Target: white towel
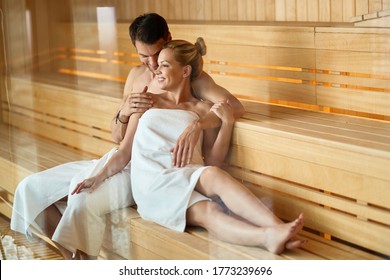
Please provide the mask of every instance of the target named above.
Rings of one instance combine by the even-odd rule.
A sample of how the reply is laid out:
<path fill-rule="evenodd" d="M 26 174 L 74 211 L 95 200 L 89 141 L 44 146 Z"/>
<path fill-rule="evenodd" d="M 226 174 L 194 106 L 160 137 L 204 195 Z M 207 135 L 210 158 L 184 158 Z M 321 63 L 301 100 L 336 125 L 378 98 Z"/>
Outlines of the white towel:
<path fill-rule="evenodd" d="M 189 111 L 174 109 L 150 109 L 140 118 L 133 145 L 132 156 L 132 166 L 131 179 L 133 190 L 133 195 L 138 207 L 138 211 L 142 218 L 153 221 L 166 227 L 179 231 L 184 231 L 186 224 L 186 209 L 200 200 L 210 200 L 194 190 L 202 171 L 206 168 L 203 161 L 201 150 L 202 136 L 199 140 L 194 151 L 192 163 L 182 168 L 176 168 L 172 167 L 172 158 L 171 149 L 174 148 L 177 139 L 187 126 L 193 121 L 197 120 L 199 117 L 196 113 Z"/>

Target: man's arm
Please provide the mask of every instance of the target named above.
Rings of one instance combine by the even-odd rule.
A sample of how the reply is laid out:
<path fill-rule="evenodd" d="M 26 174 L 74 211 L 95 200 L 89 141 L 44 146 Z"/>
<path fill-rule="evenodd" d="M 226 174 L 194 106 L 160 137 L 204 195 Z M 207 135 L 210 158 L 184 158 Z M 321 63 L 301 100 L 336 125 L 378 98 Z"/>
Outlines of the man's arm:
<path fill-rule="evenodd" d="M 238 119 L 245 114 L 245 110 L 243 106 L 238 99 L 227 90 L 219 85 L 215 83 L 215 82 L 207 73 L 203 71 L 201 75 L 195 80 L 191 84 L 194 91 L 196 95 L 200 97 L 201 99 L 209 101 L 215 104 L 222 101 L 227 101 L 233 109 L 235 119 Z"/>
<path fill-rule="evenodd" d="M 117 143 L 121 142 L 124 138 L 129 120 L 130 116 L 134 113 L 143 113 L 152 106 L 152 98 L 150 93 L 147 93 L 147 87 L 145 87 L 143 91 L 139 93 L 132 93 L 133 84 L 135 78 L 138 74 L 139 68 L 133 68 L 129 73 L 125 84 L 123 97 L 114 117 L 111 122 L 111 128 L 112 136 L 113 140 Z"/>

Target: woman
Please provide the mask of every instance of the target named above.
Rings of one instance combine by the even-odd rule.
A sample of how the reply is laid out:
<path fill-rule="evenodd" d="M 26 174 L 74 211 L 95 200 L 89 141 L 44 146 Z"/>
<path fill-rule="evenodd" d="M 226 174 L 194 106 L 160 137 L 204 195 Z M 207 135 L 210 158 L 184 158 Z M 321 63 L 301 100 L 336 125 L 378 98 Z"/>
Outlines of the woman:
<path fill-rule="evenodd" d="M 202 226 L 219 239 L 236 244 L 252 246 L 261 246 L 278 255 L 285 249 L 292 249 L 302 245 L 302 241 L 293 239 L 303 225 L 303 217 L 302 213 L 295 221 L 285 224 L 280 220 L 252 193 L 227 173 L 217 167 L 208 165 L 222 162 L 217 142 L 229 139 L 233 121 L 225 107 L 219 108 L 211 107 L 210 103 L 198 100 L 192 93 L 190 83 L 201 72 L 203 63 L 202 56 L 206 53 L 203 39 L 199 38 L 194 45 L 184 41 L 176 40 L 166 43 L 159 55 L 159 66 L 156 72 L 155 82 L 166 92 L 157 96 L 154 101 L 154 107 L 143 114 L 133 114 L 130 119 L 125 137 L 117 152 L 97 175 L 78 184 L 73 193 L 77 194 L 84 190 L 95 191 L 103 181 L 122 169 L 131 158 L 133 162 L 131 176 L 133 195 L 141 217 L 178 231 L 184 231 L 186 225 Z M 182 129 L 211 111 L 222 118 L 223 125 L 218 134 L 213 130 L 204 130 L 203 135 L 195 148 L 191 163 L 183 167 L 175 167 L 171 153 Z M 227 215 L 219 205 L 209 199 L 217 195 L 235 215 Z"/>

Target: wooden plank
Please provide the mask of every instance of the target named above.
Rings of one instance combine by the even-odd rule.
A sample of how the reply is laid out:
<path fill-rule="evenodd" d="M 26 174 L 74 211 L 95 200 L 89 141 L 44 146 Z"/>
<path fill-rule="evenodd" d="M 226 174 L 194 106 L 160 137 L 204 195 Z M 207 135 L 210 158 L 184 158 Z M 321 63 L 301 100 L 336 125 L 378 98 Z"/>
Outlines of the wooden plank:
<path fill-rule="evenodd" d="M 356 200 L 349 199 L 348 197 L 342 197 L 333 195 L 314 188 L 311 186 L 303 186 L 272 177 L 231 166 L 226 168 L 230 174 L 239 180 L 249 182 L 256 185 L 263 186 L 270 190 L 285 194 L 299 199 L 311 202 L 317 205 L 321 205 L 347 213 L 351 214 L 357 217 L 361 217 L 367 220 L 375 221 L 390 226 L 390 209 L 378 208 L 372 205 L 363 205 L 356 202 Z"/>
<path fill-rule="evenodd" d="M 290 27 L 267 26 L 245 25 L 227 25 L 223 24 L 213 25 L 202 25 L 180 24 L 174 24 L 170 24 L 170 29 L 175 38 L 179 38 L 191 41 L 194 41 L 198 36 L 202 36 L 207 44 L 215 44 L 224 42 L 224 44 L 244 46 L 263 46 L 284 47 L 307 48 L 314 48 L 314 28 L 306 27 Z M 236 36 L 231 36 L 231 34 L 236 34 Z"/>
<path fill-rule="evenodd" d="M 269 192 L 265 189 L 251 185 L 247 185 L 258 197 L 269 197 L 273 203 L 272 206 L 275 213 L 284 219 L 291 220 L 301 213 L 305 213 L 305 225 L 310 228 L 316 229 L 320 232 L 327 233 L 344 240 L 381 253 L 385 255 L 390 255 L 390 249 L 387 245 L 387 237 L 390 233 L 390 228 L 382 225 L 359 220 L 355 217 L 339 212 L 319 206 L 308 203 L 303 200 L 297 200 L 289 196 L 285 196 L 276 192 Z"/>
<path fill-rule="evenodd" d="M 315 43 L 317 49 L 335 50 L 356 51 L 360 51 L 378 53 L 390 53 L 390 48 L 389 46 L 390 42 L 389 36 L 390 32 L 387 30 L 377 29 L 369 30 L 361 28 L 355 28 L 351 29 L 343 28 L 332 28 L 318 27 L 316 30 L 316 38 Z"/>
<path fill-rule="evenodd" d="M 167 229 L 151 222 L 140 219 L 135 219 L 131 221 L 132 226 L 131 230 L 132 236 L 132 241 L 138 245 L 143 247 L 166 259 L 255 259 L 253 256 L 249 255 L 243 250 L 238 250 L 233 247 L 235 246 L 225 243 L 217 243 L 211 242 L 207 239 L 200 238 L 192 234 L 192 230 L 182 233 Z M 284 258 L 270 253 L 256 247 L 258 254 L 265 254 L 265 259 L 284 259 Z"/>
<path fill-rule="evenodd" d="M 131 233 L 130 224 L 132 219 L 139 218 L 138 212 L 132 207 L 116 210 L 106 215 L 106 228 L 102 247 L 104 248 L 103 253 L 110 259 L 116 258 L 121 259 L 135 259 L 133 245 L 131 241 Z M 102 251 L 101 253 L 98 255 L 102 255 Z"/>
<path fill-rule="evenodd" d="M 60 254 L 55 247 L 53 247 L 42 240 L 38 238 L 33 239 L 29 239 L 23 234 L 11 230 L 9 225 L 11 220 L 5 218 L 0 215 L 0 232 L 1 236 L 6 235 L 10 235 L 14 239 L 14 243 L 18 246 L 25 246 L 33 251 L 33 258 L 39 260 L 64 260 Z M 0 249 L 2 249 L 2 246 L 0 242 Z"/>
<path fill-rule="evenodd" d="M 208 62 L 210 63 L 205 63 L 204 68 L 205 71 L 212 74 L 217 75 L 241 76 L 256 80 L 257 79 L 270 80 L 290 83 L 294 84 L 307 83 L 313 83 L 315 79 L 315 73 L 309 72 L 301 68 L 296 67 L 292 68 L 292 67 L 253 64 L 249 64 L 229 62 Z"/>
<path fill-rule="evenodd" d="M 206 60 L 219 62 L 227 64 L 231 63 L 234 65 L 246 65 L 254 68 L 268 66 L 277 66 L 283 69 L 293 71 L 299 71 L 299 68 L 315 69 L 315 50 L 299 48 L 288 48 L 251 46 L 241 46 L 239 52 L 237 52 L 237 48 L 233 45 L 223 44 L 208 44 L 208 52 L 206 56 Z"/>
<path fill-rule="evenodd" d="M 0 158 L 0 166 L 1 170 L 3 170 L 0 174 L 1 189 L 2 188 L 12 194 L 14 194 L 18 183 L 24 178 L 29 175 L 31 175 L 34 171 L 38 172 L 40 170 L 38 169 L 35 170 L 31 168 L 27 169 L 23 167 L 20 165 L 10 162 L 1 157 Z"/>
<path fill-rule="evenodd" d="M 330 128 L 343 129 L 345 130 L 342 134 L 350 132 L 348 131 L 361 134 L 357 138 L 361 139 L 367 137 L 364 135 L 375 135 L 387 137 L 390 137 L 390 124 L 386 122 L 354 117 L 352 116 L 343 116 L 335 114 L 319 112 L 280 106 L 250 102 L 245 102 L 244 100 L 243 104 L 247 113 L 243 117 L 243 119 L 251 119 L 250 116 L 255 114 L 278 119 L 284 119 L 296 122 L 294 125 L 300 126 L 300 123 L 313 124 L 317 125 L 314 129 L 315 131 L 319 130 L 323 127 Z M 389 144 L 388 140 L 386 137 L 381 144 Z"/>
<path fill-rule="evenodd" d="M 27 108 L 54 116 L 58 116 L 71 121 L 84 124 L 95 127 L 101 127 L 105 124 L 107 125 L 103 129 L 108 130 L 112 117 L 113 112 L 115 112 L 119 100 L 104 96 L 97 96 L 93 94 L 85 92 L 72 90 L 54 86 L 48 84 L 34 83 L 21 79 L 13 79 L 11 86 L 12 104 Z"/>
<path fill-rule="evenodd" d="M 335 260 L 359 259 L 364 260 L 378 260 L 383 258 L 374 254 L 346 245 L 336 241 L 328 240 L 322 237 L 313 234 L 303 230 L 300 234 L 302 238 L 308 238 L 309 242 L 305 245 L 304 250 L 308 250 L 314 254 L 317 254 L 326 259 Z"/>
<path fill-rule="evenodd" d="M 316 78 L 318 85 L 332 87 L 340 87 L 350 89 L 356 89 L 368 91 L 372 94 L 376 94 L 376 92 L 380 92 L 390 93 L 390 87 L 389 89 L 390 84 L 388 79 L 383 78 L 383 79 L 372 77 L 371 78 L 369 74 L 365 77 L 353 76 L 347 75 L 350 73 L 333 73 L 327 74 L 317 73 Z"/>
<path fill-rule="evenodd" d="M 25 117 L 18 115 L 13 114 L 11 118 L 10 117 L 12 125 L 29 132 L 70 146 L 87 152 L 95 155 L 100 156 L 116 146 L 111 142 L 103 141 L 100 139 L 96 138 L 59 127 L 46 123 L 35 121 Z"/>
<path fill-rule="evenodd" d="M 223 84 L 225 88 L 231 92 L 231 93 L 240 95 L 240 96 L 254 100 L 259 100 L 266 101 L 274 99 L 285 100 L 312 104 L 315 100 L 314 88 L 312 85 L 300 84 L 292 84 L 285 82 L 281 82 L 269 80 L 256 80 L 248 78 L 212 74 L 213 79 L 219 84 Z"/>
<path fill-rule="evenodd" d="M 366 118 L 359 118 L 352 116 L 342 115 L 322 112 L 318 112 L 313 110 L 292 108 L 291 107 L 279 106 L 270 104 L 266 104 L 244 101 L 242 101 L 246 111 L 250 113 L 257 113 L 271 117 L 276 113 L 281 113 L 288 114 L 290 119 L 303 119 L 310 123 L 313 122 L 322 121 L 326 122 L 328 126 L 344 127 L 348 130 L 359 131 L 383 135 L 389 135 L 390 131 L 390 125 L 388 122 L 375 120 Z"/>
<path fill-rule="evenodd" d="M 343 20 L 343 1 L 337 0 L 330 0 L 330 6 L 331 22 L 342 22 Z"/>
<path fill-rule="evenodd" d="M 376 75 L 380 77 L 383 76 L 388 78 L 390 75 L 389 64 L 390 58 L 390 54 L 378 53 L 357 52 L 347 51 L 339 51 L 317 50 L 317 69 L 325 70 L 329 70 L 341 72 L 348 72 L 365 74 L 370 75 Z M 367 65 L 371 65 L 368 70 Z"/>
<path fill-rule="evenodd" d="M 336 135 L 334 136 L 330 133 L 321 133 L 321 131 L 299 129 L 299 127 L 293 128 L 289 126 L 292 122 L 280 120 L 276 121 L 267 119 L 258 124 L 254 121 L 249 121 L 243 120 L 236 123 L 232 143 L 236 145 L 243 146 L 253 149 L 265 150 L 269 152 L 281 154 L 294 158 L 338 168 L 339 169 L 384 179 L 389 178 L 385 167 L 390 159 L 390 154 L 389 145 L 378 145 L 374 143 L 371 145 L 357 145 L 362 142 L 354 142 L 353 137 L 344 139 Z M 370 170 L 362 170 L 359 166 L 363 160 L 371 162 L 373 168 Z M 294 144 L 294 150 L 285 150 L 284 148 Z M 360 161 L 360 163 L 348 164 L 349 161 Z M 296 151 L 306 151 L 305 155 Z M 277 122 L 283 123 L 279 126 Z M 342 163 L 338 162 L 338 160 L 342 160 Z M 337 160 L 333 157 L 339 157 Z"/>
<path fill-rule="evenodd" d="M 326 140 L 330 140 L 334 142 L 329 144 L 321 144 L 329 147 L 332 146 L 340 149 L 344 149 L 352 151 L 361 152 L 357 149 L 367 149 L 366 153 L 373 155 L 385 156 L 390 150 L 390 135 L 388 130 L 380 130 L 376 132 L 369 133 L 369 128 L 367 132 L 358 130 L 359 126 L 351 126 L 351 128 L 340 125 L 337 127 L 332 126 L 332 123 L 320 120 L 316 120 L 312 124 L 308 119 L 297 116 L 288 118 L 289 114 L 277 113 L 277 112 L 271 117 L 247 112 L 240 122 L 240 123 L 247 123 L 256 126 L 257 122 L 262 125 L 274 128 L 275 130 L 279 130 L 294 133 L 294 128 L 297 134 L 303 135 L 309 137 L 308 139 L 304 140 L 301 137 L 300 139 L 306 142 L 317 142 L 314 139 L 310 140 L 310 138 L 315 138 Z"/>
<path fill-rule="evenodd" d="M 377 92 L 373 93 L 369 91 L 331 87 L 317 87 L 317 101 L 319 105 L 326 106 L 334 108 L 341 108 L 349 110 L 371 113 L 376 114 L 390 116 L 390 97 L 389 93 Z"/>
<path fill-rule="evenodd" d="M 228 259 L 240 259 L 240 256 L 236 254 L 227 254 L 224 251 L 222 256 L 220 252 L 214 252 L 210 250 L 208 242 L 197 239 L 187 233 L 182 233 L 170 230 L 153 223 L 139 219 L 135 219 L 131 221 L 131 236 L 132 242 L 149 250 L 165 259 L 213 259 L 217 258 Z"/>
<path fill-rule="evenodd" d="M 254 171 L 300 184 L 314 187 L 318 189 L 360 200 L 369 202 L 379 206 L 388 207 L 389 203 L 388 199 L 383 197 L 388 195 L 389 189 L 389 184 L 388 180 L 383 180 L 372 177 L 368 177 L 360 174 L 337 169 L 319 164 L 307 162 L 299 159 L 290 158 L 283 155 L 272 153 L 265 150 L 256 150 L 240 146 L 233 146 L 228 161 L 230 164 L 238 166 L 242 168 Z M 371 188 L 375 185 L 375 190 Z"/>
<path fill-rule="evenodd" d="M 355 0 L 356 10 L 356 15 L 360 15 L 367 14 L 369 10 L 368 7 L 368 0 Z"/>
<path fill-rule="evenodd" d="M 309 260 L 322 259 L 316 255 L 304 250 L 300 249 L 293 250 L 284 252 L 279 256 L 271 253 L 264 249 L 258 247 L 252 246 L 241 246 L 227 243 L 219 240 L 209 235 L 207 231 L 198 227 L 190 227 L 185 231 L 189 232 L 196 237 L 207 241 L 210 243 L 210 247 L 216 247 L 212 250 L 228 251 L 232 251 L 243 256 L 248 259 L 258 259 L 277 260 L 281 259 L 298 260 Z"/>
<path fill-rule="evenodd" d="M 82 151 L 70 148 L 53 141 L 22 131 L 12 126 L 11 130 L 1 129 L 0 136 L 3 145 L 4 142 L 4 149 L 7 149 L 9 154 L 18 154 L 19 151 L 32 153 L 31 154 L 30 158 L 40 157 L 45 159 L 49 159 L 57 165 L 63 163 L 78 160 L 86 160 L 96 158 L 93 155 Z M 7 127 L 0 124 L 0 128 Z M 39 150 L 39 156 L 37 153 Z"/>

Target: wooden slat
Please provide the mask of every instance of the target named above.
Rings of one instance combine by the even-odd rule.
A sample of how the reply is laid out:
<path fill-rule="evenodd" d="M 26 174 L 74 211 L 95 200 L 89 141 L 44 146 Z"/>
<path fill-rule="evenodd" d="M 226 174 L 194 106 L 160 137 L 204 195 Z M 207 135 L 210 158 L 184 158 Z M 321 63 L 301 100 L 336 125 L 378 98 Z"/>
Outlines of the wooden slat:
<path fill-rule="evenodd" d="M 338 134 L 337 129 L 343 129 L 345 133 L 353 132 L 358 134 L 356 138 L 360 139 L 372 136 L 390 137 L 390 124 L 387 122 L 377 121 L 363 118 L 359 118 L 334 114 L 324 113 L 292 108 L 244 101 L 243 104 L 247 113 L 243 118 L 249 119 L 256 114 L 271 117 L 277 119 L 289 120 L 295 122 L 294 126 L 302 127 L 302 125 L 308 125 L 312 124 L 315 125 L 314 130 L 322 131 L 322 128 L 329 129 L 336 129 L 334 134 Z M 390 144 L 389 140 L 387 138 L 383 138 L 382 142 L 377 142 L 383 144 Z"/>
<path fill-rule="evenodd" d="M 52 166 L 52 164 L 56 164 L 56 165 L 67 162 L 78 160 L 86 160 L 96 158 L 93 155 L 80 150 L 72 149 L 54 142 L 20 130 L 14 127 L 9 128 L 8 126 L 0 125 L 1 146 L 11 156 L 20 154 L 21 153 L 26 153 L 25 159 L 28 159 L 36 163 L 48 162 L 50 161 L 50 165 L 44 165 L 43 167 L 47 168 Z M 39 161 L 35 160 L 39 158 Z"/>
<path fill-rule="evenodd" d="M 390 41 L 389 37 L 390 31 L 384 28 L 336 28 L 318 27 L 315 29 L 316 33 L 316 48 L 327 50 L 344 50 L 365 52 L 384 53 L 389 53 L 390 49 L 389 45 Z M 338 40 L 341 36 L 344 40 Z"/>
<path fill-rule="evenodd" d="M 13 114 L 11 120 L 12 125 L 29 132 L 70 146 L 71 147 L 79 149 L 95 155 L 100 156 L 104 154 L 111 149 L 116 146 L 116 145 L 111 142 L 103 141 L 100 139 L 96 138 L 70 130 L 67 130 L 63 128 L 46 123 L 35 121 L 25 117 L 19 115 Z"/>
<path fill-rule="evenodd" d="M 102 128 L 104 130 L 109 130 L 109 125 L 112 118 L 112 112 L 115 112 L 118 103 L 118 99 L 102 96 L 97 96 L 90 93 L 63 88 L 41 83 L 34 83 L 21 79 L 13 79 L 11 84 L 12 94 L 11 106 L 13 104 L 43 113 L 63 118 L 67 120 L 72 121 L 90 126 Z"/>
<path fill-rule="evenodd" d="M 149 250 L 154 252 L 165 259 L 249 259 L 255 259 L 253 255 L 249 256 L 245 250 L 237 250 L 229 244 L 215 243 L 203 238 L 199 238 L 190 233 L 192 231 L 181 233 L 170 230 L 153 223 L 140 219 L 135 219 L 131 221 L 132 226 L 131 231 L 132 242 Z M 256 249 L 259 258 L 259 255 L 266 259 L 283 259 L 283 258 L 258 248 Z"/>
<path fill-rule="evenodd" d="M 268 191 L 264 188 L 259 188 L 248 183 L 247 185 L 257 196 L 261 197 L 265 196 L 271 199 L 273 210 L 278 216 L 288 220 L 292 220 L 301 213 L 305 213 L 305 225 L 310 228 L 314 228 L 320 232 L 327 233 L 344 240 L 381 253 L 385 255 L 390 255 L 390 249 L 386 244 L 387 237 L 390 233 L 390 227 L 378 224 L 360 220 L 355 217 L 346 214 L 309 203 L 303 200 L 298 200 L 292 197 L 275 192 Z"/>
<path fill-rule="evenodd" d="M 388 176 L 386 166 L 389 162 L 390 158 L 390 149 L 389 145 L 381 145 L 374 142 L 369 142 L 360 146 L 356 139 L 350 138 L 343 138 L 343 136 L 333 135 L 325 130 L 325 132 L 289 126 L 292 122 L 280 120 L 274 120 L 267 119 L 259 124 L 253 121 L 248 121 L 244 120 L 236 123 L 235 133 L 233 135 L 233 144 L 250 148 L 254 150 L 262 150 L 306 161 L 331 167 L 335 167 L 339 169 L 375 177 L 387 180 Z M 364 166 L 364 161 L 370 161 L 370 166 Z M 294 147 L 293 149 L 284 149 L 290 145 L 288 143 Z M 356 162 L 353 160 L 363 160 L 363 162 Z M 327 143 L 324 139 L 332 141 Z M 389 137 L 383 137 L 386 141 Z M 379 135 L 376 139 L 380 140 Z M 281 125 L 277 125 L 280 121 Z"/>
<path fill-rule="evenodd" d="M 273 112 L 271 116 L 248 113 L 244 116 L 240 124 L 255 125 L 260 122 L 263 125 L 284 131 L 294 133 L 294 129 L 305 136 L 313 138 L 319 138 L 334 141 L 334 145 L 341 147 L 340 145 L 349 145 L 352 150 L 356 145 L 358 149 L 362 148 L 371 149 L 374 154 L 375 150 L 384 151 L 389 151 L 390 145 L 390 131 L 384 130 L 370 133 L 369 127 L 366 131 L 357 130 L 360 126 L 344 126 L 335 124 L 319 120 L 312 120 L 299 116 L 295 116 L 284 115 L 280 113 Z"/>
<path fill-rule="evenodd" d="M 389 190 L 388 186 L 389 184 L 388 180 L 381 180 L 373 177 L 369 177 L 355 173 L 340 170 L 319 164 L 311 163 L 297 159 L 290 158 L 282 155 L 278 155 L 270 152 L 262 151 L 244 147 L 237 147 L 233 146 L 229 162 L 240 167 L 269 175 L 305 185 L 311 186 L 337 194 L 357 199 L 362 198 L 361 200 L 385 207 L 389 205 L 388 199 L 383 197 L 388 195 Z M 375 191 L 370 187 L 375 186 Z M 292 147 L 290 145 L 284 147 Z"/>
<path fill-rule="evenodd" d="M 311 253 L 307 251 L 299 249 L 290 251 L 285 251 L 279 256 L 273 254 L 261 248 L 256 247 L 252 247 L 242 246 L 226 243 L 216 239 L 208 234 L 204 229 L 198 228 L 193 228 L 191 227 L 185 230 L 190 233 L 196 237 L 201 239 L 206 240 L 210 243 L 210 247 L 216 247 L 212 250 L 216 251 L 218 250 L 223 252 L 226 251 L 232 251 L 240 254 L 247 259 L 288 259 L 303 260 L 312 259 L 310 260 L 322 259 Z"/>
<path fill-rule="evenodd" d="M 364 260 L 371 260 L 382 259 L 382 257 L 374 254 L 369 253 L 363 250 L 346 245 L 339 242 L 335 242 L 321 237 L 317 235 L 310 233 L 306 231 L 302 231 L 299 235 L 303 238 L 308 238 L 309 242 L 305 245 L 304 250 L 308 250 L 314 254 L 317 254 L 326 259 L 335 260 L 359 259 Z"/>
<path fill-rule="evenodd" d="M 276 178 L 265 176 L 265 175 L 234 167 L 230 167 L 226 169 L 235 177 L 239 180 L 241 180 L 265 187 L 268 189 L 303 200 L 308 201 L 317 205 L 323 205 L 332 209 L 338 210 L 359 217 L 384 224 L 390 227 L 390 209 L 379 208 L 372 205 L 363 205 L 356 202 L 358 201 L 343 197 L 337 196 L 306 186 L 299 185 L 281 180 Z"/>
<path fill-rule="evenodd" d="M 342 115 L 325 113 L 326 112 L 316 112 L 315 110 L 303 109 L 299 109 L 282 106 L 277 106 L 270 104 L 266 104 L 244 101 L 242 101 L 246 111 L 250 113 L 257 113 L 271 117 L 276 114 L 282 113 L 289 114 L 288 119 L 303 119 L 310 123 L 320 121 L 321 123 L 326 122 L 328 126 L 344 127 L 348 130 L 358 131 L 372 133 L 382 135 L 390 135 L 390 127 L 389 122 L 374 120 L 367 118 L 362 118 L 351 116 Z"/>
<path fill-rule="evenodd" d="M 374 94 L 373 96 L 372 92 L 361 90 L 339 88 L 325 87 L 317 87 L 317 100 L 319 105 L 326 106 L 333 108 L 340 108 L 355 111 L 390 116 L 390 93 L 385 93 L 379 92 Z"/>
<path fill-rule="evenodd" d="M 284 48 L 269 46 L 253 46 L 244 44 L 240 47 L 240 51 L 237 51 L 237 48 L 229 44 L 224 43 L 214 44 L 206 42 L 208 49 L 206 56 L 205 55 L 206 60 L 225 62 L 227 64 L 230 62 L 243 65 L 248 64 L 256 68 L 256 66 L 273 66 L 297 68 L 302 68 L 315 69 L 315 53 L 314 49 L 309 49 L 294 47 Z"/>
<path fill-rule="evenodd" d="M 63 260 L 62 256 L 61 256 L 57 250 L 42 240 L 38 239 L 28 240 L 26 236 L 20 233 L 12 231 L 9 226 L 10 220 L 0 215 L 0 232 L 1 236 L 6 235 L 10 235 L 14 240 L 15 245 L 20 246 L 25 246 L 33 251 L 33 259 L 42 260 Z M 2 246 L 0 242 L 0 249 L 2 251 Z"/>
<path fill-rule="evenodd" d="M 274 26 L 236 25 L 226 25 L 222 24 L 206 26 L 193 25 L 189 24 L 178 24 L 172 23 L 170 25 L 170 29 L 174 37 L 191 41 L 195 41 L 197 37 L 202 36 L 208 44 L 212 44 L 224 42 L 223 44 L 243 46 L 268 46 L 277 47 L 314 48 L 314 29 L 309 27 L 282 27 Z M 231 34 L 235 34 L 235 36 L 231 36 Z"/>
<path fill-rule="evenodd" d="M 329 70 L 343 72 L 348 72 L 365 74 L 370 75 L 385 76 L 388 78 L 390 75 L 390 71 L 388 67 L 390 59 L 390 54 L 384 53 L 355 52 L 351 51 L 317 50 L 317 69 L 325 70 Z M 368 69 L 367 65 L 371 65 Z"/>
<path fill-rule="evenodd" d="M 234 94 L 239 94 L 243 97 L 258 100 L 258 99 L 263 100 L 276 99 L 292 101 L 312 104 L 315 100 L 314 86 L 302 84 L 292 84 L 284 82 L 280 82 L 269 80 L 258 80 L 249 78 L 224 75 L 217 75 L 213 74 L 211 75 L 218 84 L 223 84 L 228 90 Z"/>

